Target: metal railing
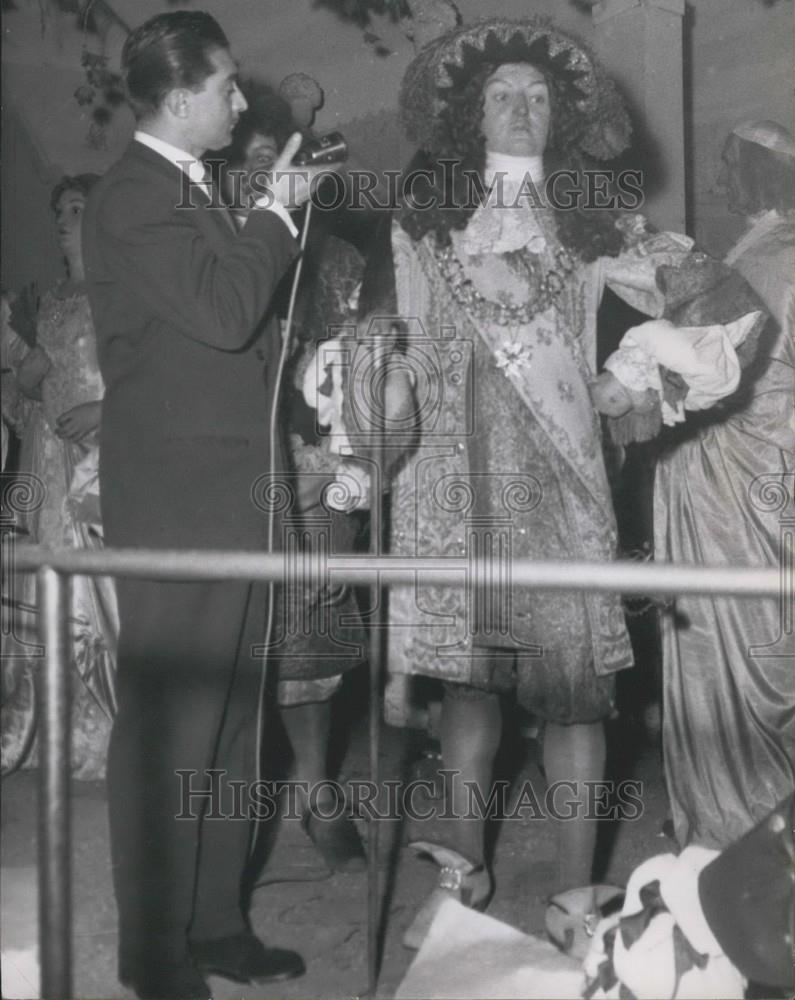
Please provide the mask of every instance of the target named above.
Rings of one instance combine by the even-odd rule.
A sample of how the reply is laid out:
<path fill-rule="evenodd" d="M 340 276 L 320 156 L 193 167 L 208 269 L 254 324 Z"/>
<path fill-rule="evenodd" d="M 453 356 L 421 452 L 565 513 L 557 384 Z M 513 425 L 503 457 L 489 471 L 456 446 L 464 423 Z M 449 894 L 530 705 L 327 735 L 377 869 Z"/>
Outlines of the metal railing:
<path fill-rule="evenodd" d="M 282 554 L 219 551 L 131 550 L 106 549 L 102 551 L 52 550 L 18 544 L 7 572 L 37 572 L 41 640 L 44 646 L 42 693 L 39 835 L 41 996 L 56 1000 L 72 996 L 71 899 L 71 822 L 69 796 L 69 640 L 67 629 L 69 578 L 73 575 L 102 575 L 168 580 L 223 580 L 278 581 L 284 577 L 285 562 Z M 625 594 L 661 595 L 704 594 L 749 598 L 782 595 L 782 573 L 774 568 L 695 567 L 644 563 L 537 562 L 518 560 L 511 563 L 510 578 L 512 585 L 542 589 L 615 592 Z M 468 558 L 413 558 L 366 555 L 332 555 L 315 566 L 318 581 L 332 575 L 337 582 L 382 587 L 413 582 L 419 572 L 432 572 L 433 585 L 462 583 L 462 574 L 472 586 L 488 586 L 492 568 L 488 561 Z"/>

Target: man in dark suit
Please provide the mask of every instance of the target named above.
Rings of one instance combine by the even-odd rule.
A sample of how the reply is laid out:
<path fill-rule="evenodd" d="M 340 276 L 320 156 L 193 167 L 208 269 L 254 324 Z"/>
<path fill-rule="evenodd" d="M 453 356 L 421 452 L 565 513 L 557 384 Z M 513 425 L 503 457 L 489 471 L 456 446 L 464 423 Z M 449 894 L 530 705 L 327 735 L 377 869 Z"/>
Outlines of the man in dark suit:
<path fill-rule="evenodd" d="M 307 199 L 313 172 L 289 166 L 301 138 L 293 136 L 279 162 L 269 191 L 238 236 L 226 211 L 207 195 L 200 158 L 206 150 L 225 147 L 245 102 L 236 83 L 237 68 L 220 27 L 208 14 L 179 10 L 154 17 L 131 34 L 123 51 L 123 70 L 139 128 L 130 147 L 97 188 L 86 211 L 83 229 L 88 283 L 106 389 L 101 436 L 101 492 L 106 541 L 112 546 L 263 550 L 268 542 L 267 518 L 254 499 L 254 484 L 280 466 L 278 438 L 271 426 L 280 341 L 278 325 L 267 313 L 272 293 L 296 253 L 295 232 L 286 210 Z M 240 582 L 167 582 L 127 579 L 118 583 L 121 622 L 117 686 L 118 710 L 109 751 L 108 776 L 113 874 L 119 913 L 119 976 L 142 997 L 209 997 L 203 974 L 218 974 L 239 982 L 285 979 L 303 973 L 301 958 L 293 952 L 264 947 L 250 930 L 241 904 L 251 828 L 237 807 L 237 818 L 214 818 L 233 811 L 232 782 L 243 789 L 255 778 L 262 667 L 251 650 L 265 638 L 268 587 Z M 214 780 L 221 797 L 210 803 L 199 794 Z"/>

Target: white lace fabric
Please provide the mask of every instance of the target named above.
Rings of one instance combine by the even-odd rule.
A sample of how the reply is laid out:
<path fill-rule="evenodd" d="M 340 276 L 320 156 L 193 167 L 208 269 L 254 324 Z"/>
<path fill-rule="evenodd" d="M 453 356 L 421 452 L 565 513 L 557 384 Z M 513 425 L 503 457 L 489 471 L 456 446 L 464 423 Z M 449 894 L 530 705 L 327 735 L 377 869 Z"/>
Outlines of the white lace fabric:
<path fill-rule="evenodd" d="M 741 344 L 759 317 L 759 312 L 752 312 L 729 324 L 697 327 L 677 327 L 665 319 L 652 320 L 629 329 L 624 336 L 618 349 L 603 364 L 624 386 L 635 391 L 654 389 L 662 396 L 660 365 L 681 375 L 688 386 L 683 408 L 692 411 L 707 409 L 736 389 L 740 378 L 740 367 L 735 348 Z M 663 402 L 663 421 L 669 425 L 685 419 L 681 407 L 675 410 Z"/>

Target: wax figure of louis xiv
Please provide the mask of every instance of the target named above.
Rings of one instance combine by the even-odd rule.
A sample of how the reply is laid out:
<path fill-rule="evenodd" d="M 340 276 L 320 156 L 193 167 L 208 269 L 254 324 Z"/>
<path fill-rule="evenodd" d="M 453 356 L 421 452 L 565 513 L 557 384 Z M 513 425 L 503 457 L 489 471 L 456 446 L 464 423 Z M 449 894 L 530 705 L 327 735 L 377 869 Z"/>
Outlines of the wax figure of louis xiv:
<path fill-rule="evenodd" d="M 221 27 L 205 12 L 175 11 L 155 16 L 130 34 L 123 50 L 123 70 L 138 129 L 127 151 L 92 194 L 83 223 L 87 279 L 106 391 L 101 430 L 101 492 L 106 537 L 111 546 L 264 550 L 268 540 L 268 519 L 255 495 L 255 483 L 282 465 L 278 437 L 270 424 L 280 340 L 277 326 L 267 316 L 271 295 L 296 252 L 295 233 L 286 210 L 308 198 L 312 173 L 287 169 L 301 139 L 293 135 L 275 166 L 282 174 L 238 234 L 225 209 L 211 204 L 199 159 L 207 149 L 226 146 L 245 101 L 237 86 L 237 69 Z M 207 768 L 222 769 L 227 779 L 249 783 L 256 775 L 256 736 L 262 665 L 253 648 L 264 641 L 268 588 L 232 581 L 217 583 L 119 580 L 118 710 L 109 751 L 108 776 L 113 877 L 119 912 L 119 976 L 142 997 L 209 997 L 205 975 L 218 974 L 238 982 L 282 979 L 301 974 L 304 964 L 295 952 L 264 947 L 249 929 L 241 903 L 250 837 L 250 823 L 240 820 L 199 821 L 203 801 L 181 802 L 178 771 L 189 771 L 192 789 L 207 788 Z M 224 808 L 231 809 L 231 792 L 222 782 Z"/>
<path fill-rule="evenodd" d="M 583 167 L 618 155 L 629 143 L 629 122 L 616 89 L 586 48 L 544 20 L 524 21 L 490 20 L 456 29 L 428 45 L 408 67 L 399 97 L 403 127 L 422 152 L 415 164 L 433 172 L 408 183 L 392 232 L 395 296 L 384 295 L 378 312 L 402 317 L 407 332 L 397 343 L 387 397 L 387 457 L 394 460 L 405 444 L 412 393 L 417 436 L 392 481 L 390 552 L 401 555 L 477 555 L 496 558 L 492 602 L 480 601 L 479 589 L 434 586 L 427 580 L 391 591 L 389 667 L 393 674 L 431 676 L 445 682 L 440 731 L 444 766 L 453 773 L 447 803 L 459 816 L 473 800 L 466 786 L 476 784 L 487 802 L 501 729 L 500 695 L 513 691 L 521 704 L 544 720 L 543 766 L 549 783 L 563 782 L 569 818 L 558 822 L 559 861 L 553 901 L 577 936 L 598 901 L 586 893 L 575 913 L 566 912 L 564 891 L 590 884 L 597 823 L 587 817 L 587 783 L 603 779 L 605 763 L 604 721 L 614 709 L 615 673 L 633 664 L 619 595 L 532 591 L 512 587 L 498 568 L 509 558 L 609 560 L 616 554 L 615 524 L 601 447 L 599 410 L 624 419 L 661 419 L 662 395 L 646 386 L 637 391 L 609 371 L 596 378 L 596 309 L 606 286 L 649 317 L 668 315 L 661 268 L 675 274 L 698 263 L 689 238 L 651 231 L 643 217 L 589 202 Z M 690 329 L 660 318 L 632 329 L 621 349 L 626 370 L 639 363 L 658 371 L 658 344 L 669 348 L 665 363 L 683 379 L 686 408 L 708 407 L 736 384 L 735 345 L 758 334 L 764 314 L 750 292 L 730 314 Z M 494 888 L 485 860 L 483 818 L 415 824 L 411 844 L 438 864 L 439 882 L 403 937 L 409 947 L 418 947 L 441 901 L 450 894 L 471 906 L 485 907 Z M 344 416 L 353 446 L 367 421 L 367 365 L 352 366 Z M 712 365 L 699 358 L 693 343 L 712 346 Z M 388 701 L 387 717 L 400 722 L 400 706 Z"/>

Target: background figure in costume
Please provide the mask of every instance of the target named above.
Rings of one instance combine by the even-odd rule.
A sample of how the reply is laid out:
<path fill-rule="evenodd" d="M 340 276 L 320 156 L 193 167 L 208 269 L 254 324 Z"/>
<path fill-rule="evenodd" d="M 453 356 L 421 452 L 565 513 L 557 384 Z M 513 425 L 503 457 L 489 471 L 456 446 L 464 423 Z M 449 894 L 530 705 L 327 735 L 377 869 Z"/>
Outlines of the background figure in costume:
<path fill-rule="evenodd" d="M 607 998 L 664 996 L 674 998 L 709 997 L 789 996 L 795 986 L 795 954 L 791 932 L 795 898 L 795 883 L 790 876 L 795 862 L 795 793 L 782 801 L 747 833 L 720 851 L 692 843 L 677 855 L 665 854 L 646 859 L 630 876 L 621 912 L 603 920 L 596 928 L 584 966 L 586 980 L 584 996 L 598 1000 Z"/>
<path fill-rule="evenodd" d="M 344 673 L 360 663 L 365 640 L 352 587 L 307 588 L 289 578 L 277 594 L 270 645 L 273 666 L 270 681 L 292 752 L 291 780 L 296 782 L 296 802 L 305 829 L 331 870 L 362 870 L 366 862 L 360 839 L 348 815 L 335 809 L 335 793 L 328 779 L 333 696 L 341 689 Z M 335 474 L 340 462 L 319 432 L 316 388 L 303 392 L 305 376 L 317 387 L 315 344 L 328 336 L 326 329 L 355 321 L 355 293 L 361 280 L 364 260 L 352 244 L 328 234 L 330 219 L 319 211 L 312 215 L 300 284 L 295 303 L 290 352 L 279 410 L 284 435 L 286 468 L 294 496 L 282 516 L 282 535 L 278 547 L 304 562 L 324 548 L 337 553 L 352 552 L 362 525 L 358 515 L 333 508 Z M 242 88 L 249 105 L 236 126 L 231 146 L 212 156 L 223 160 L 236 221 L 244 224 L 254 189 L 273 165 L 289 136 L 297 131 L 288 102 L 266 85 L 249 80 Z M 295 270 L 291 267 L 278 287 L 272 308 L 285 322 Z M 311 803 L 302 789 L 315 789 Z M 318 819 L 317 812 L 335 819 Z"/>
<path fill-rule="evenodd" d="M 755 363 L 728 406 L 713 417 L 673 433 L 657 469 L 655 493 L 656 558 L 679 563 L 779 567 L 784 559 L 782 521 L 793 516 L 795 471 L 795 139 L 777 124 L 762 122 L 737 126 L 724 145 L 722 181 L 730 210 L 746 216 L 749 228 L 725 260 L 745 277 L 778 323 L 765 337 Z M 793 597 L 782 591 L 781 599 L 734 600 L 695 596 L 677 598 L 676 613 L 663 619 L 665 771 L 677 839 L 682 846 L 692 843 L 721 848 L 744 834 L 795 787 L 795 638 L 784 603 Z"/>
<path fill-rule="evenodd" d="M 95 335 L 85 286 L 82 246 L 82 217 L 87 195 L 100 178 L 94 173 L 63 178 L 53 189 L 51 203 L 69 276 L 42 297 L 32 329 L 22 331 L 29 339 L 11 333 L 10 355 L 20 393 L 14 421 L 21 438 L 19 472 L 37 477 L 42 487 L 41 505 L 28 518 L 28 541 L 49 548 L 98 548 L 102 546 L 98 488 L 98 437 L 104 388 L 97 360 Z M 104 777 L 108 742 L 115 705 L 114 683 L 118 622 L 114 583 L 110 578 L 77 576 L 73 578 L 70 620 L 74 652 L 73 665 L 77 682 L 73 686 L 72 762 L 76 778 L 93 779 Z M 7 659 L 3 665 L 3 772 L 21 763 L 29 752 L 35 728 L 35 704 L 30 698 L 33 677 L 41 662 L 40 658 L 24 658 L 24 647 L 9 644 L 6 651 L 22 658 Z M 27 574 L 16 579 L 16 634 L 36 642 L 37 617 L 35 575 Z"/>
<path fill-rule="evenodd" d="M 642 862 L 630 875 L 620 910 L 601 920 L 596 928 L 583 964 L 586 983 L 583 995 L 593 1000 L 632 996 L 640 998 L 664 996 L 674 1000 L 697 997 L 743 1000 L 747 983 L 742 974 L 727 957 L 707 922 L 699 904 L 699 875 L 717 857 L 717 851 L 692 845 L 677 856 L 670 854 L 657 855 Z"/>
<path fill-rule="evenodd" d="M 520 705 L 544 719 L 543 766 L 549 783 L 570 782 L 573 819 L 558 822 L 558 891 L 590 884 L 597 823 L 585 817 L 587 782 L 603 779 L 605 762 L 604 720 L 614 709 L 614 675 L 633 661 L 618 595 L 540 592 L 512 587 L 501 570 L 510 558 L 606 560 L 615 557 L 614 519 L 602 452 L 598 409 L 608 405 L 596 380 L 596 311 L 605 286 L 646 315 L 661 316 L 666 301 L 655 279 L 659 267 L 686 259 L 692 243 L 688 238 L 650 232 L 643 218 L 585 204 L 582 170 L 590 156 L 608 160 L 626 148 L 630 126 L 617 92 L 586 49 L 544 21 L 485 21 L 456 30 L 427 46 L 407 69 L 399 100 L 405 131 L 425 152 L 413 163 L 427 172 L 406 175 L 403 204 L 392 234 L 395 299 L 382 298 L 379 311 L 405 318 L 406 332 L 397 342 L 394 369 L 411 368 L 419 436 L 392 482 L 390 551 L 395 555 L 473 555 L 492 560 L 497 589 L 486 603 L 474 586 L 449 589 L 420 578 L 416 587 L 395 587 L 390 594 L 390 671 L 444 680 L 440 730 L 444 766 L 452 772 L 450 805 L 459 817 L 472 800 L 466 784 L 474 782 L 486 802 L 501 734 L 500 695 L 514 691 Z M 440 869 L 439 884 L 406 933 L 405 944 L 418 947 L 441 901 L 451 893 L 472 906 L 485 906 L 493 889 L 484 854 L 484 820 L 469 818 L 414 828 L 412 847 L 433 857 Z M 353 441 L 367 388 L 353 370 L 347 415 Z M 658 405 L 652 392 L 633 393 L 629 404 L 642 413 Z M 672 324 L 636 328 L 647 343 L 667 334 Z M 569 195 L 545 182 L 565 166 Z M 712 333 L 730 353 L 728 333 L 720 326 Z M 585 912 L 594 907 L 593 894 L 584 894 Z M 386 443 L 400 450 L 399 433 Z"/>
<path fill-rule="evenodd" d="M 303 825 L 331 869 L 353 871 L 365 868 L 365 853 L 351 820 L 344 812 L 336 817 L 333 788 L 320 785 L 330 777 L 328 759 L 334 697 L 342 690 L 344 673 L 361 664 L 367 646 L 354 587 L 329 583 L 316 590 L 298 584 L 285 588 L 278 603 L 273 640 L 278 664 L 276 699 L 295 759 L 290 777 L 322 790 L 307 803 L 299 791 L 298 806 L 303 812 Z M 300 532 L 302 541 L 298 549 L 304 561 L 326 550 L 340 555 L 360 550 L 366 530 L 366 512 L 360 508 L 365 500 L 342 475 L 340 457 L 332 453 L 321 419 L 323 381 L 316 349 L 341 326 L 355 324 L 356 300 L 364 266 L 363 257 L 350 242 L 321 232 L 311 241 L 307 254 L 307 274 L 296 348 L 288 370 L 282 413 L 287 432 L 287 461 L 295 482 L 298 511 L 290 533 Z M 317 217 L 313 224 L 320 229 L 325 221 Z"/>

